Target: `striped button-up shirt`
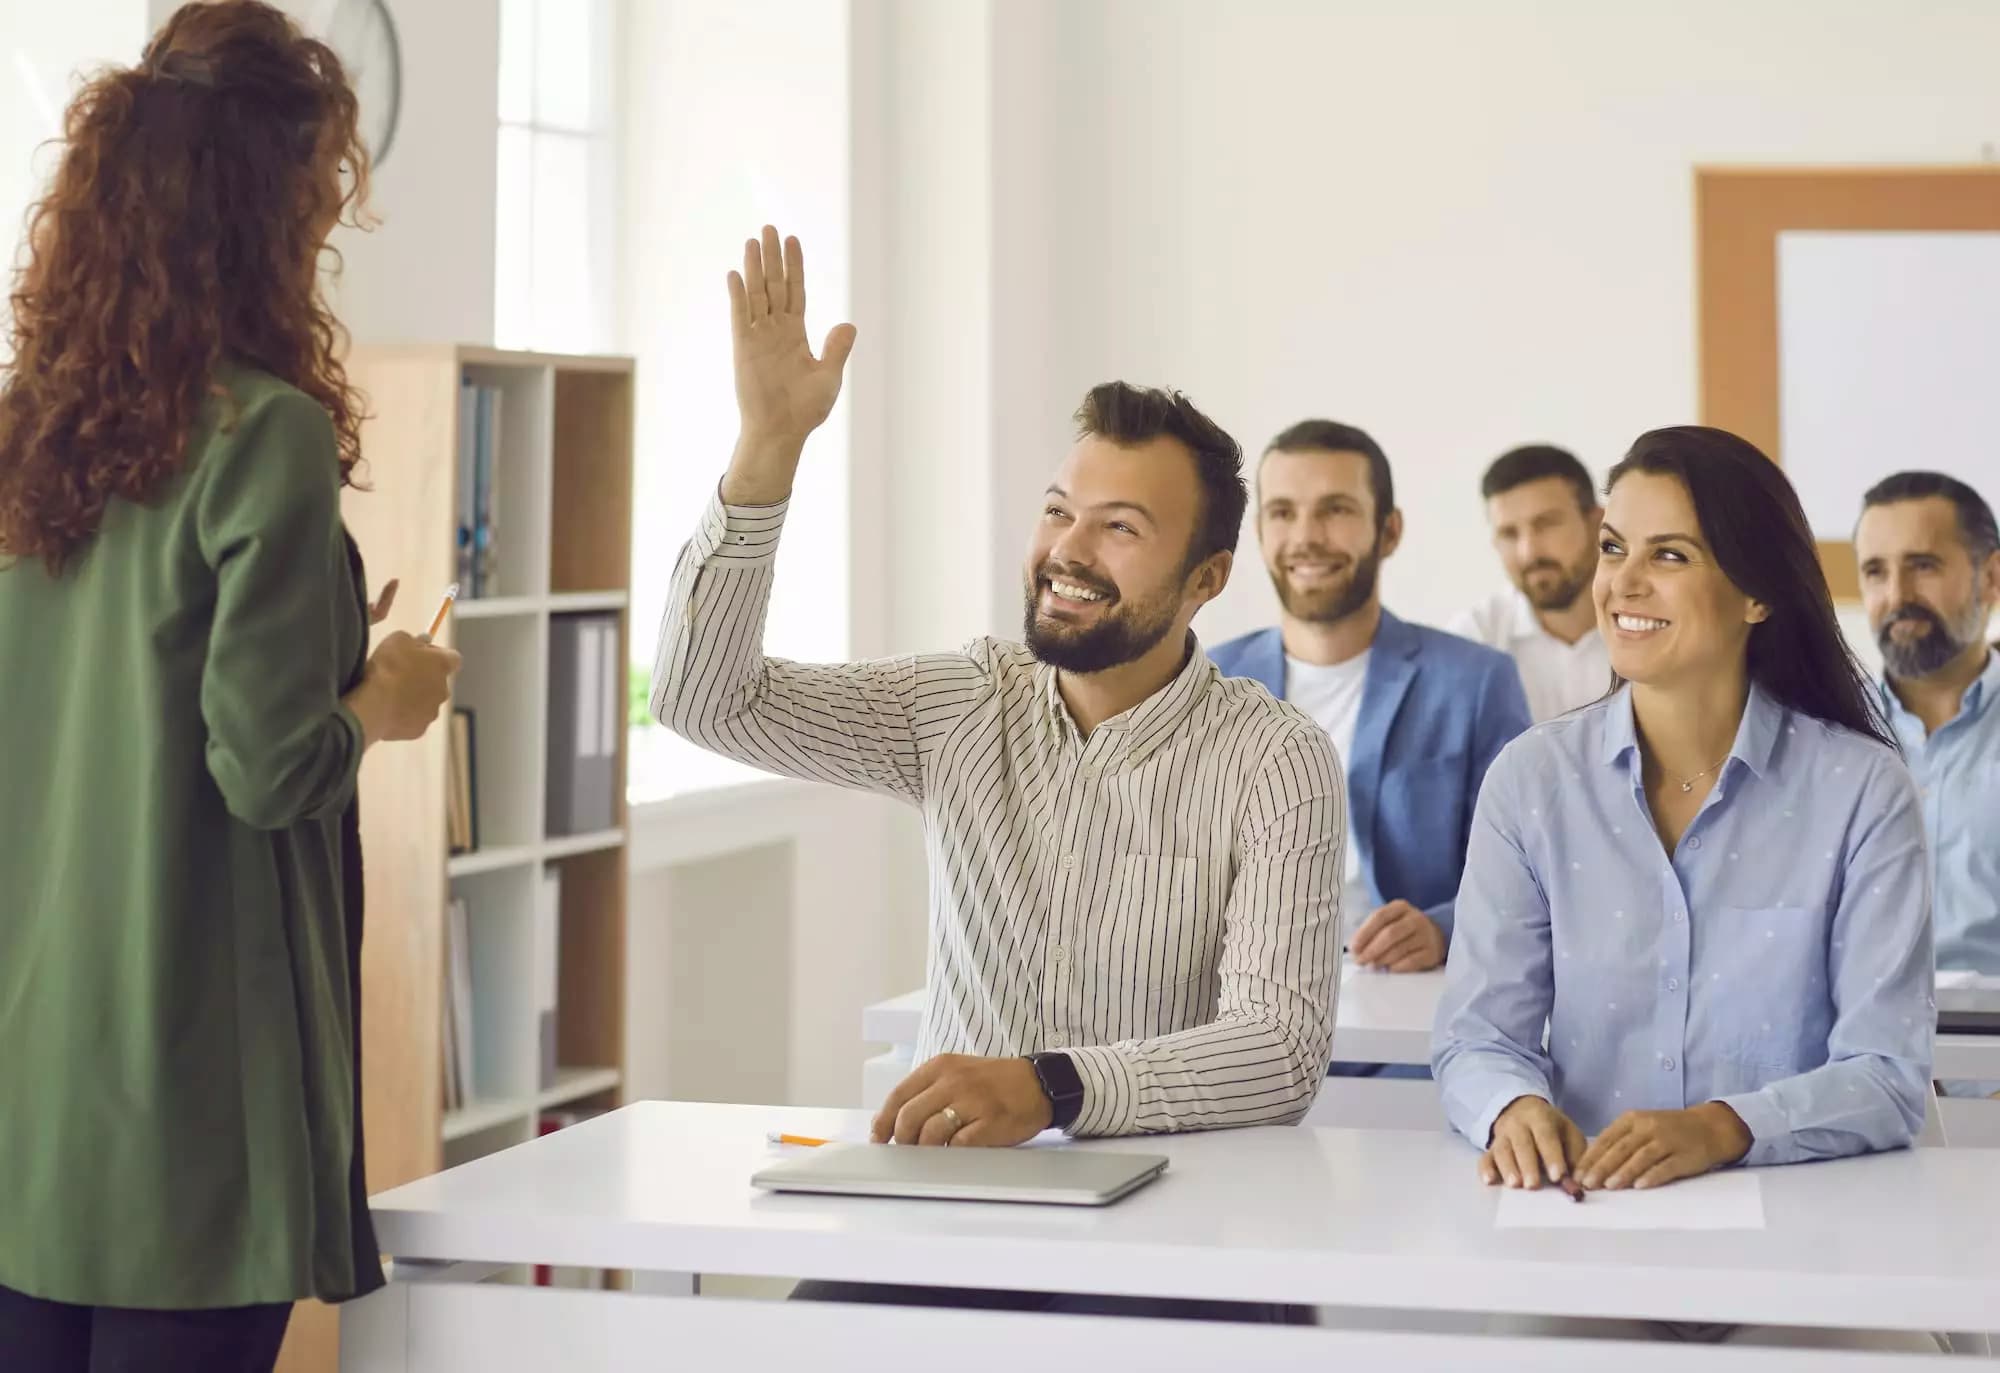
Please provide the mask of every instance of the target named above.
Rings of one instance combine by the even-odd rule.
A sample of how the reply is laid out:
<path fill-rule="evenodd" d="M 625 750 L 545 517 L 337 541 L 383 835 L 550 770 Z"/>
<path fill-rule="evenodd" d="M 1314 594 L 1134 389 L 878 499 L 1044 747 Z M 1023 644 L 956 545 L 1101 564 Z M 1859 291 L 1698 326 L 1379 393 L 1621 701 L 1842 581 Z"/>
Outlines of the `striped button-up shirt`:
<path fill-rule="evenodd" d="M 1905 1146 L 1923 1122 L 1934 1035 L 1930 906 L 1921 809 L 1901 759 L 1879 743 L 1786 707 L 1753 686 L 1732 750 L 1702 806 L 1670 856 L 1661 846 L 1646 803 L 1630 687 L 1607 700 L 1538 727 L 1508 746 L 1489 771 L 1476 811 L 1434 1044 L 1434 1064 L 1450 1123 L 1483 1148 L 1500 1111 L 1522 1094 L 1545 1097 L 1593 1135 L 1626 1110 L 1686 1109 L 1713 1100 L 1729 1105 L 1754 1136 L 1747 1163 L 1769 1165 Z"/>
<path fill-rule="evenodd" d="M 716 499 L 679 560 L 667 602 L 651 697 L 654 716 L 698 745 L 780 775 L 891 794 L 922 807 L 930 868 L 929 973 L 917 1054 L 1015 1055 L 1060 1048 L 1077 1064 L 1086 1095 L 1073 1134 L 1108 1135 L 1291 1122 L 1306 1112 L 1327 1070 L 1339 969 L 1338 888 L 1346 814 L 1340 771 L 1324 731 L 1253 683 L 1223 678 L 1194 644 L 1177 677 L 1145 701 L 1082 736 L 1061 701 L 1055 673 L 1019 644 L 980 638 L 959 652 L 817 667 L 763 657 L 760 641 L 786 505 L 731 508 Z"/>

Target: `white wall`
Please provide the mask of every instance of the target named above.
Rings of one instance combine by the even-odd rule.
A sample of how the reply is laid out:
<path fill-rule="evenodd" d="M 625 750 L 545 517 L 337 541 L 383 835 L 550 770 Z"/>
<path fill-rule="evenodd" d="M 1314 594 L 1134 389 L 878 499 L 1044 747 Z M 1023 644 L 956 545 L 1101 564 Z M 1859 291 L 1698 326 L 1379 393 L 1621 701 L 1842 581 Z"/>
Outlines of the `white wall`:
<path fill-rule="evenodd" d="M 992 447 L 995 538 L 1017 549 L 1042 483 L 1059 456 L 1064 417 L 1088 385 L 1111 376 L 1183 387 L 1254 452 L 1284 424 L 1314 413 L 1369 427 L 1394 462 L 1410 534 L 1384 575 L 1390 604 L 1416 619 L 1439 619 L 1497 582 L 1475 488 L 1482 466 L 1510 444 L 1543 438 L 1573 446 L 1600 475 L 1640 430 L 1696 417 L 1691 170 L 1700 164 L 1966 162 L 2000 139 L 2000 7 L 1978 0 L 1728 0 L 1606 4 L 1593 0 L 1276 3 L 1271 0 L 1101 0 L 1064 6 L 1028 0 L 996 7 L 990 120 L 963 122 L 964 147 L 997 147 L 993 261 L 1035 261 L 998 288 L 988 335 L 996 369 L 1033 361 L 994 406 L 1018 428 Z M 1254 556 L 1197 627 L 1211 641 L 1271 620 L 1275 602 Z M 894 169 L 912 181 L 950 174 L 937 161 Z M 937 457 L 898 446 L 893 471 Z M 994 605 L 992 626 L 1013 633 L 1018 611 Z"/>
<path fill-rule="evenodd" d="M 636 551 L 633 593 L 638 604 L 658 608 L 676 556 L 726 465 L 736 431 L 725 273 L 741 264 L 743 240 L 768 222 L 800 237 L 807 251 L 813 345 L 849 311 L 848 28 L 845 0 L 780 0 L 749 7 L 707 0 L 627 0 L 620 17 L 624 67 L 622 266 L 617 323 L 622 346 L 638 360 L 636 516 L 652 535 Z M 809 659 L 846 656 L 849 624 L 838 566 L 848 558 L 847 410 L 843 405 L 816 437 L 799 475 L 785 546 L 802 578 L 782 579 L 774 595 L 768 641 L 786 656 Z M 811 568 L 832 563 L 836 607 L 810 592 Z"/>
<path fill-rule="evenodd" d="M 374 177 L 370 202 L 381 224 L 370 233 L 339 230 L 332 241 L 345 263 L 331 299 L 356 342 L 492 342 L 493 328 L 499 26 L 498 0 L 422 0 L 391 5 L 402 49 L 403 79 L 400 122 L 387 158 Z M 286 9 L 309 12 L 308 0 L 287 0 Z"/>
<path fill-rule="evenodd" d="M 497 0 L 426 0 L 394 6 L 404 61 L 403 110 L 395 145 L 375 180 L 373 205 L 383 223 L 371 234 L 340 230 L 333 240 L 346 265 L 330 296 L 356 341 L 491 341 L 492 327 L 498 24 Z M 135 63 L 152 32 L 178 7 L 176 0 L 66 0 L 59 5 L 0 0 L 0 241 L 10 255 L 19 240 L 22 215 L 54 165 L 47 153 L 32 158 L 36 146 L 56 133 L 74 73 L 106 62 Z M 289 0 L 282 6 L 300 15 L 311 11 L 309 0 Z"/>
<path fill-rule="evenodd" d="M 31 5 L 25 0 L 6 0 L 0 7 L 0 264 L 10 269 L 19 263 L 27 210 L 42 194 L 56 164 L 57 148 L 50 142 L 60 134 L 63 114 L 80 80 L 105 64 L 129 64 L 137 61 L 149 30 L 146 0 L 75 0 L 59 5 Z M 0 363 L 8 356 L 9 290 L 0 290 Z M 11 286 L 11 269 L 4 275 Z"/>

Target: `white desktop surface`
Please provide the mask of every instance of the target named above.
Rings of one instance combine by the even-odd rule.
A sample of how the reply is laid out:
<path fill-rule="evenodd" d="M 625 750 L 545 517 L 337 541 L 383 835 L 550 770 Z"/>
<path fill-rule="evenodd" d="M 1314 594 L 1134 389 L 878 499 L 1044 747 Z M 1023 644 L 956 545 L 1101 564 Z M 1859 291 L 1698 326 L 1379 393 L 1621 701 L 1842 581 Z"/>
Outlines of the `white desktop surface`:
<path fill-rule="evenodd" d="M 1445 970 L 1401 974 L 1367 969 L 1348 961 L 1345 965 L 1337 1001 L 1333 1057 L 1338 1062 L 1369 1063 L 1429 1064 L 1432 1027 L 1444 987 Z"/>
<path fill-rule="evenodd" d="M 1496 1192 L 1476 1184 L 1472 1150 L 1445 1133 L 1275 1128 L 1069 1145 L 1166 1152 L 1173 1162 L 1162 1180 L 1106 1210 L 772 1195 L 750 1188 L 748 1176 L 774 1154 L 767 1130 L 856 1138 L 867 1128 L 863 1112 L 644 1102 L 375 1197 L 375 1222 L 384 1250 L 400 1256 L 452 1261 L 535 1262 L 649 1270 L 1419 1309 L 1917 1329 L 1977 1329 L 2000 1324 L 2000 1198 L 1989 1153 L 1930 1149 L 1762 1171 L 1767 1229 L 1744 1233 L 1495 1230 Z"/>

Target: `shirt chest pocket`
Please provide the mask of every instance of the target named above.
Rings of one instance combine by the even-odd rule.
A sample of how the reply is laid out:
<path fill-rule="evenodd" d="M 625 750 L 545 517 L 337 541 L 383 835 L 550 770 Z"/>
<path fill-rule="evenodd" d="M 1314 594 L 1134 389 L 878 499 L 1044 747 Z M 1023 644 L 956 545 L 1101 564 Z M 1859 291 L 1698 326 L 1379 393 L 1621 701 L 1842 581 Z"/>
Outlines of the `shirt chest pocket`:
<path fill-rule="evenodd" d="M 1170 855 L 1118 854 L 1113 857 L 1103 899 L 1090 914 L 1080 938 L 1080 953 L 1092 975 L 1115 987 L 1163 987 L 1211 975 L 1220 959 L 1225 894 L 1213 889 L 1213 864 L 1204 860 Z"/>
<path fill-rule="evenodd" d="M 1741 1063 L 1789 1073 L 1824 1061 L 1831 1014 L 1827 977 L 1827 934 L 1821 911 L 1804 907 L 1727 907 L 1698 927 L 1696 976 L 1722 1055 Z"/>

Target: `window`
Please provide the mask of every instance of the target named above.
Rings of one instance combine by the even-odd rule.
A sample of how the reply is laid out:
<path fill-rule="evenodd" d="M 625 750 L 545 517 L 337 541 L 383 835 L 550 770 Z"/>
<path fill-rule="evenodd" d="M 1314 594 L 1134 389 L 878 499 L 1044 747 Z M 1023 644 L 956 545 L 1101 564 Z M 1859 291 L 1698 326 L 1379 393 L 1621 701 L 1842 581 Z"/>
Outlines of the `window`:
<path fill-rule="evenodd" d="M 723 274 L 740 260 L 742 240 L 769 221 L 802 238 L 810 256 L 813 345 L 849 311 L 848 5 L 842 4 L 672 4 L 654 0 L 501 0 L 495 333 L 503 348 L 630 353 L 636 363 L 630 763 L 628 798 L 640 803 L 747 780 L 760 774 L 694 748 L 653 724 L 645 709 L 659 620 L 677 556 L 722 473 L 737 431 Z M 801 661 L 840 660 L 849 654 L 848 451 L 845 403 L 814 439 L 800 473 L 765 634 L 765 652 Z"/>
<path fill-rule="evenodd" d="M 636 358 L 632 665 L 635 703 L 628 796 L 636 804 L 747 780 L 761 775 L 688 745 L 651 722 L 643 709 L 662 609 L 680 550 L 723 473 L 737 429 L 724 275 L 741 261 L 742 242 L 767 221 L 802 238 L 812 285 L 808 328 L 815 349 L 833 324 L 849 317 L 848 7 L 843 4 L 661 4 L 654 0 L 624 0 L 618 39 L 624 68 L 618 130 L 622 148 L 619 236 L 627 250 L 615 293 L 619 347 Z M 837 661 L 849 656 L 849 475 L 846 401 L 809 444 L 793 497 L 763 642 L 766 653 L 799 661 Z"/>
<path fill-rule="evenodd" d="M 608 351 L 616 345 L 611 297 L 616 284 L 617 172 L 614 8 L 610 0 L 502 0 L 498 116 L 495 308 L 495 341 L 503 347 L 569 352 Z"/>

